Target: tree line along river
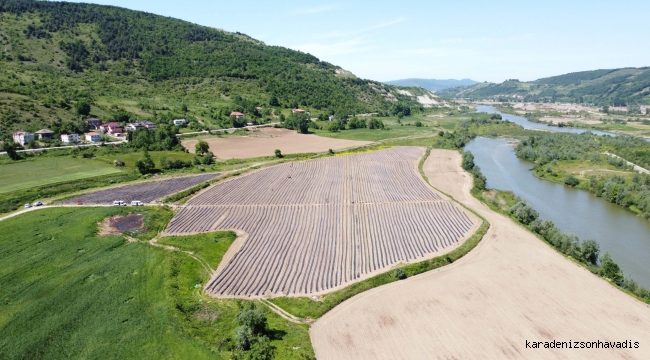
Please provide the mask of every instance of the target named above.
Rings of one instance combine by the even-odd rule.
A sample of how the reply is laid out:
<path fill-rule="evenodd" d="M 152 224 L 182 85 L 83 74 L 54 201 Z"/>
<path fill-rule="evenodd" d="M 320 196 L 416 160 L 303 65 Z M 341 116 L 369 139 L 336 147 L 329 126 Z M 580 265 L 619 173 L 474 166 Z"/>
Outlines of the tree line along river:
<path fill-rule="evenodd" d="M 493 139 L 480 137 L 471 141 L 464 149 L 473 153 L 475 161 L 487 179 L 487 186 L 494 189 L 511 191 L 538 211 L 542 219 L 553 221 L 560 230 L 577 235 L 581 240 L 594 239 L 600 244 L 601 254 L 608 251 L 626 274 L 645 287 L 650 288 L 650 222 L 624 209 L 601 198 L 596 197 L 586 191 L 568 187 L 564 185 L 536 178 L 531 171 L 535 164 L 517 158 L 511 143 L 504 139 Z M 478 106 L 476 111 L 500 114 L 506 120 L 517 123 L 527 129 L 540 129 L 565 132 L 579 133 L 589 130 L 572 128 L 559 128 L 530 122 L 523 117 L 502 113 L 489 106 Z M 591 131 L 598 135 L 616 135 L 602 132 Z"/>

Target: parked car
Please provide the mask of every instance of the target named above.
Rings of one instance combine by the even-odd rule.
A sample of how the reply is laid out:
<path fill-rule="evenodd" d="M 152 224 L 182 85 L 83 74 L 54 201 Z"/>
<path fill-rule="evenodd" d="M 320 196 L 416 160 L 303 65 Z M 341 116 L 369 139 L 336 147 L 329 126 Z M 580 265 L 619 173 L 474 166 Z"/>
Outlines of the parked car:
<path fill-rule="evenodd" d="M 26 208 L 30 208 L 33 206 L 29 203 L 28 203 L 23 206 Z"/>
<path fill-rule="evenodd" d="M 39 206 L 43 205 L 42 202 L 38 201 L 34 203 L 33 206 Z"/>
<path fill-rule="evenodd" d="M 143 202 L 139 201 L 131 201 L 131 205 L 134 206 L 142 206 L 144 205 Z"/>
<path fill-rule="evenodd" d="M 113 202 L 113 205 L 116 206 L 124 206 L 128 205 L 123 201 L 119 200 L 117 200 Z"/>

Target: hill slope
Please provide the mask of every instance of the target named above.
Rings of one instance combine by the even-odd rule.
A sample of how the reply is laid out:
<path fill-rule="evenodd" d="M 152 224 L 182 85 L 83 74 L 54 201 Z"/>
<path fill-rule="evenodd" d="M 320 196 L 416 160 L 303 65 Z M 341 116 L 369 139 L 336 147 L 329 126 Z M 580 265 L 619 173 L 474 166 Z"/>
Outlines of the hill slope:
<path fill-rule="evenodd" d="M 410 78 L 408 79 L 403 79 L 384 82 L 386 84 L 391 85 L 411 87 L 421 87 L 430 91 L 436 92 L 442 90 L 453 87 L 468 86 L 473 85 L 479 82 L 469 79 L 456 80 L 454 79 L 441 80 L 435 79 L 428 79 Z"/>
<path fill-rule="evenodd" d="M 0 0 L 0 124 L 5 132 L 20 129 L 33 131 L 62 121 L 79 120 L 87 112 L 75 110 L 83 102 L 91 104 L 91 114 L 102 118 L 123 120 L 147 118 L 160 123 L 176 116 L 196 118 L 203 126 L 217 126 L 226 121 L 231 110 L 243 111 L 255 118 L 270 115 L 269 111 L 257 110 L 256 106 L 281 108 L 302 107 L 329 112 L 359 113 L 391 108 L 397 100 L 415 105 L 413 100 L 402 96 L 392 87 L 376 82 L 357 78 L 344 70 L 308 54 L 280 47 L 267 45 L 240 33 L 231 33 L 171 18 L 109 6 L 56 2 Z"/>
<path fill-rule="evenodd" d="M 442 91 L 439 95 L 455 98 L 466 98 L 475 100 L 486 99 L 495 99 L 513 97 L 532 102 L 555 101 L 584 103 L 593 103 L 599 105 L 606 105 L 623 106 L 627 104 L 650 104 L 650 67 L 642 68 L 627 68 L 607 70 L 598 70 L 572 73 L 537 80 L 529 82 L 521 82 L 517 80 L 509 80 L 500 84 L 488 83 L 482 83 L 466 87 L 453 88 Z"/>

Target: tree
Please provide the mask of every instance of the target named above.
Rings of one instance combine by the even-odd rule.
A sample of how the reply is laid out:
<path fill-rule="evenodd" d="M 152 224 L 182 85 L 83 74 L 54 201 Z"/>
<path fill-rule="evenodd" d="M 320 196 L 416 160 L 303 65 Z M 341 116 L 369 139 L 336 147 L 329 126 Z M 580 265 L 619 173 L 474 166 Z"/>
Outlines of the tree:
<path fill-rule="evenodd" d="M 115 165 L 113 166 L 120 167 L 124 167 L 125 164 L 123 160 L 119 158 L 115 160 L 114 160 L 113 164 Z"/>
<path fill-rule="evenodd" d="M 20 148 L 19 144 L 16 143 L 12 141 L 5 141 L 2 146 L 2 150 L 6 152 L 10 159 L 14 160 L 18 160 L 22 157 L 18 154 L 16 150 Z"/>
<path fill-rule="evenodd" d="M 155 167 L 155 165 L 149 154 L 147 150 L 145 149 L 143 153 L 143 158 L 139 160 L 135 163 L 136 168 L 138 169 L 140 173 L 144 175 L 150 173 Z"/>
<path fill-rule="evenodd" d="M 616 284 L 621 284 L 624 278 L 622 271 L 619 266 L 613 261 L 609 252 L 607 252 L 600 258 L 601 267 L 600 272 L 601 276 L 605 277 L 605 278 L 609 279 Z"/>
<path fill-rule="evenodd" d="M 235 339 L 237 344 L 240 349 L 245 350 L 249 350 L 253 339 L 253 333 L 251 328 L 247 326 L 239 326 L 235 331 Z"/>
<path fill-rule="evenodd" d="M 594 240 L 589 239 L 584 241 L 581 245 L 580 252 L 582 260 L 588 263 L 595 265 L 597 264 L 599 252 L 600 251 L 599 244 Z"/>
<path fill-rule="evenodd" d="M 183 113 L 187 113 L 188 111 L 188 106 L 186 104 L 182 104 L 181 106 L 181 110 Z"/>
<path fill-rule="evenodd" d="M 422 127 L 423 125 L 421 121 L 416 121 L 414 125 L 417 127 Z"/>
<path fill-rule="evenodd" d="M 261 310 L 253 309 L 244 309 L 237 314 L 237 321 L 240 325 L 248 327 L 251 329 L 253 334 L 261 334 L 266 330 L 267 322 L 265 315 Z"/>
<path fill-rule="evenodd" d="M 279 158 L 282 158 L 283 156 L 280 150 L 281 149 L 275 149 L 275 156 Z"/>
<path fill-rule="evenodd" d="M 462 165 L 461 165 L 464 170 L 471 171 L 474 167 L 474 157 L 472 153 L 468 151 L 464 151 L 462 154 Z"/>
<path fill-rule="evenodd" d="M 534 209 L 529 206 L 522 199 L 509 209 L 509 212 L 514 215 L 517 220 L 523 224 L 526 225 L 530 224 L 534 221 L 538 219 L 539 215 Z"/>
<path fill-rule="evenodd" d="M 280 104 L 277 97 L 274 95 L 272 95 L 270 99 L 269 104 L 271 106 L 276 106 L 274 107 L 280 106 Z"/>
<path fill-rule="evenodd" d="M 580 182 L 574 175 L 570 174 L 565 178 L 564 182 L 566 185 L 574 187 L 578 185 Z"/>
<path fill-rule="evenodd" d="M 75 107 L 77 115 L 81 115 L 86 116 L 90 114 L 91 108 L 90 104 L 86 101 L 82 100 L 78 102 L 77 103 Z"/>
<path fill-rule="evenodd" d="M 201 154 L 202 156 L 207 152 L 209 151 L 209 147 L 208 143 L 202 140 L 199 140 L 195 146 L 195 151 L 197 154 Z"/>
<path fill-rule="evenodd" d="M 393 276 L 396 278 L 401 280 L 406 278 L 407 277 L 403 269 L 402 268 L 398 268 L 393 271 Z"/>
<path fill-rule="evenodd" d="M 202 164 L 205 165 L 210 165 L 214 164 L 214 155 L 213 153 L 208 151 L 203 157 L 201 161 Z"/>

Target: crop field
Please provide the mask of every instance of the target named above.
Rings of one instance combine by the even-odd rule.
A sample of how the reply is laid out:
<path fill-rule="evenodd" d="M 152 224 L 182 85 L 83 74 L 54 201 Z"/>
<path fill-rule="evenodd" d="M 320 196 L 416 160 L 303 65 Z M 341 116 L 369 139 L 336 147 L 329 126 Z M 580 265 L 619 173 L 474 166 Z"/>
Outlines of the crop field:
<path fill-rule="evenodd" d="M 4 193 L 16 191 L 33 187 L 99 176 L 112 174 L 121 172 L 120 170 L 111 165 L 99 161 L 87 159 L 77 159 L 69 157 L 53 157 L 49 158 L 39 158 L 8 164 L 4 164 L 0 166 L 0 193 Z"/>
<path fill-rule="evenodd" d="M 86 204 L 109 204 L 116 200 L 122 200 L 127 202 L 138 200 L 144 203 L 150 203 L 156 200 L 186 189 L 219 176 L 219 172 L 201 175 L 177 177 L 170 179 L 130 185 L 113 188 L 83 195 L 62 201 L 63 204 L 76 204 L 79 200 Z"/>
<path fill-rule="evenodd" d="M 480 223 L 478 219 L 435 192 L 416 173 L 416 164 L 424 150 L 416 147 L 398 147 L 371 153 L 284 164 L 262 170 L 215 185 L 189 201 L 170 223 L 166 230 L 168 234 L 190 234 L 227 229 L 239 230 L 248 234 L 242 244 L 233 245 L 226 261 L 205 288 L 208 293 L 221 297 L 251 297 L 317 294 L 324 293 L 387 270 L 401 263 L 417 262 L 450 251 L 473 232 Z"/>

